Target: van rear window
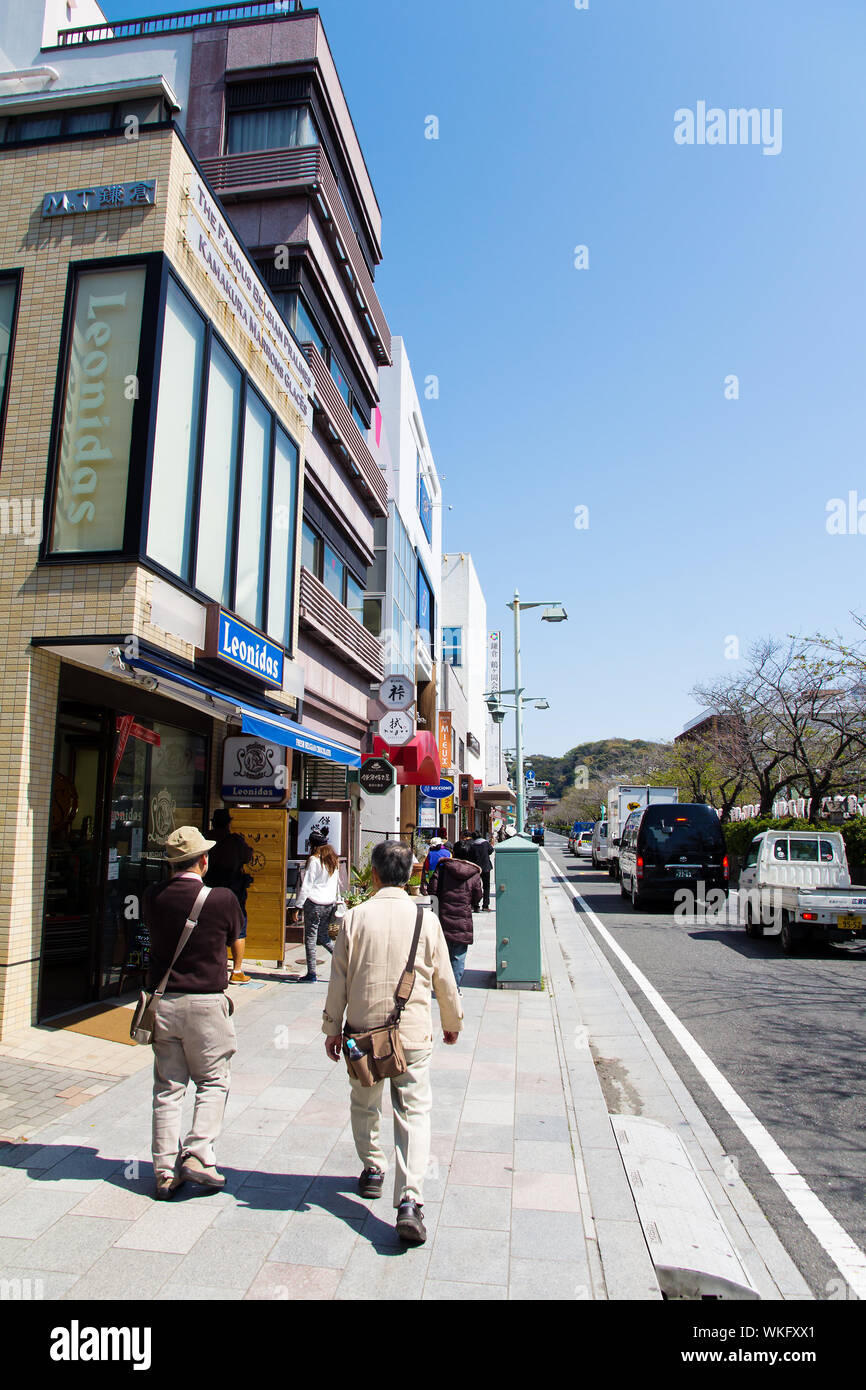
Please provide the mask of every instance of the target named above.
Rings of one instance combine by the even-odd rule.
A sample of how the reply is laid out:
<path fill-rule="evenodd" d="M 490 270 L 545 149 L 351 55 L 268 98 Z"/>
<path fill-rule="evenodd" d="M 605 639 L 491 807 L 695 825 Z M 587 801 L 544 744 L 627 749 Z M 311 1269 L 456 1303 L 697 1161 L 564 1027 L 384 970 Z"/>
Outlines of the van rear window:
<path fill-rule="evenodd" d="M 663 856 L 723 852 L 723 836 L 718 816 L 711 808 L 700 806 L 684 806 L 675 804 L 647 808 L 641 827 L 641 838 L 648 854 L 658 854 Z"/>
<path fill-rule="evenodd" d="M 797 840 L 791 839 L 789 843 L 789 853 L 791 862 L 818 862 L 818 839 Z"/>

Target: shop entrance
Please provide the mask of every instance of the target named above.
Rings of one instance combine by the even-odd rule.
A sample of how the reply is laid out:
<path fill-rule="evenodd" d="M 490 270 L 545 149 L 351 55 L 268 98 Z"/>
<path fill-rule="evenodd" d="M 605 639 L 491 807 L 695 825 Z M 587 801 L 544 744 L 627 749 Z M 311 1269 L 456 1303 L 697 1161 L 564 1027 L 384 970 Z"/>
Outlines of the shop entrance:
<path fill-rule="evenodd" d="M 117 994 L 122 977 L 148 966 L 148 940 L 139 913 L 145 889 L 165 876 L 164 846 L 166 837 L 182 824 L 204 828 L 209 736 L 170 722 L 176 707 L 143 695 L 134 713 L 118 707 L 123 693 L 112 684 L 92 677 L 90 683 L 103 686 L 116 703 L 106 707 L 64 697 L 64 690 L 79 683 L 79 673 L 65 674 L 58 709 L 53 796 L 48 849 L 38 1018 L 43 1019 Z"/>

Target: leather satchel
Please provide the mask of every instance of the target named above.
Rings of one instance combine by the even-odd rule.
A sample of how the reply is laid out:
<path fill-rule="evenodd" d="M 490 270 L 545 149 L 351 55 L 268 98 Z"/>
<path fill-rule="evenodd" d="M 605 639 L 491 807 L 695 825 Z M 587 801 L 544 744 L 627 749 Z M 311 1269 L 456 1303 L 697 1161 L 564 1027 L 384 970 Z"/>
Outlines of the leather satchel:
<path fill-rule="evenodd" d="M 422 927 L 424 908 L 420 904 L 416 909 L 416 922 L 409 957 L 394 994 L 394 1008 L 384 1025 L 362 1032 L 357 1032 L 347 1025 L 342 1048 L 350 1077 L 354 1078 L 362 1087 L 369 1088 L 383 1081 L 406 1073 L 407 1065 L 399 1030 L 400 1017 L 412 993 L 415 981 L 414 965 Z"/>
<path fill-rule="evenodd" d="M 208 887 L 203 886 L 185 923 L 169 967 L 155 991 L 141 990 L 130 1026 L 130 1037 L 136 1042 L 143 1045 L 152 1045 L 156 1005 L 165 992 L 169 978 L 176 962 L 194 929 L 206 900 L 212 890 Z"/>

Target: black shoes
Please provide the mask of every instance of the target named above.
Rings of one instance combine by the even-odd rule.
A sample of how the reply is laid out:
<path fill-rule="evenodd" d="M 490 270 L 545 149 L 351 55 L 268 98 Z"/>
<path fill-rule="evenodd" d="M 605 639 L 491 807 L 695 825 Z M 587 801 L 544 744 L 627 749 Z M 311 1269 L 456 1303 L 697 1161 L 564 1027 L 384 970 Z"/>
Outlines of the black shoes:
<path fill-rule="evenodd" d="M 409 1244 L 421 1244 L 425 1243 L 427 1235 L 423 1220 L 422 1206 L 412 1199 L 406 1199 L 400 1203 L 397 1211 L 396 1228 L 399 1238 Z"/>
<path fill-rule="evenodd" d="M 363 1197 L 373 1199 L 379 1198 L 383 1193 L 384 1173 L 374 1169 L 364 1169 L 358 1180 L 358 1186 L 359 1194 Z"/>

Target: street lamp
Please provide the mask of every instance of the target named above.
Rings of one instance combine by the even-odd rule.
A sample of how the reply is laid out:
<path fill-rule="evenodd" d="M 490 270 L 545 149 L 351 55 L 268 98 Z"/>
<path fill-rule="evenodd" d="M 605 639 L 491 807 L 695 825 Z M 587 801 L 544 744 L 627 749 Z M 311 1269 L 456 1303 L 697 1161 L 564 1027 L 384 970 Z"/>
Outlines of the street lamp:
<path fill-rule="evenodd" d="M 520 613 L 522 609 L 543 607 L 542 620 L 557 623 L 567 620 L 567 614 L 562 604 L 557 602 L 521 602 L 519 592 L 515 590 L 513 602 L 507 606 L 514 612 L 514 641 L 515 685 L 513 693 L 515 697 L 516 762 L 515 777 L 517 804 L 517 821 L 518 831 L 522 831 L 525 821 L 525 796 L 523 760 L 523 731 L 522 727 L 523 705 L 527 702 L 521 683 L 520 642 Z M 537 701 L 540 705 L 549 707 L 546 701 Z"/>

